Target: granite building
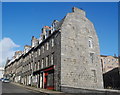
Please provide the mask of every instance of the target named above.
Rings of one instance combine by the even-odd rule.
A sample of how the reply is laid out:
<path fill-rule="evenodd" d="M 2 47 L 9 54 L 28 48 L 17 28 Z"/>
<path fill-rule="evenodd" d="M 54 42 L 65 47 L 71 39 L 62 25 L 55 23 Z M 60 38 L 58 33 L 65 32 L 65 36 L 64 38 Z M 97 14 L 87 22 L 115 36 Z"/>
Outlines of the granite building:
<path fill-rule="evenodd" d="M 0 79 L 3 78 L 4 70 L 4 68 L 0 66 Z"/>
<path fill-rule="evenodd" d="M 102 68 L 103 73 L 106 73 L 110 71 L 115 68 L 118 68 L 120 65 L 118 59 L 118 57 L 114 56 L 112 56 L 100 55 L 101 60 Z"/>
<path fill-rule="evenodd" d="M 117 56 L 108 56 L 102 55 L 100 56 L 101 60 L 103 74 L 104 88 L 105 88 L 120 89 L 120 73 L 119 72 L 120 64 Z"/>
<path fill-rule="evenodd" d="M 14 82 L 18 82 L 27 85 L 34 86 L 40 88 L 51 89 L 68 92 L 68 89 L 76 88 L 103 88 L 102 69 L 102 67 L 100 63 L 100 57 L 97 55 L 100 55 L 98 38 L 92 22 L 86 18 L 86 14 L 85 11 L 77 8 L 73 7 L 72 12 L 67 14 L 61 21 L 54 20 L 51 27 L 47 26 L 42 27 L 42 32 L 39 39 L 32 37 L 31 44 L 31 46 L 23 47 L 25 48 L 23 53 L 18 57 L 20 58 L 16 58 L 12 61 L 10 61 L 9 65 L 6 65 L 5 70 L 5 72 L 6 70 L 8 75 L 10 74 Z M 10 68 L 14 68 L 15 69 L 10 69 Z"/>

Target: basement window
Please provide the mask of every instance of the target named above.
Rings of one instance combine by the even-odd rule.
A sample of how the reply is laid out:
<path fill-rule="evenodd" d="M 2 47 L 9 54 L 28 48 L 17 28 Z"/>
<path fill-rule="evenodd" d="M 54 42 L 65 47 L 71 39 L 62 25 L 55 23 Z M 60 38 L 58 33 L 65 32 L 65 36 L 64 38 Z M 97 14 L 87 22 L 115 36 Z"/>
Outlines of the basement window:
<path fill-rule="evenodd" d="M 96 84 L 97 80 L 96 75 L 96 70 L 91 70 L 92 75 L 94 83 L 95 82 Z"/>

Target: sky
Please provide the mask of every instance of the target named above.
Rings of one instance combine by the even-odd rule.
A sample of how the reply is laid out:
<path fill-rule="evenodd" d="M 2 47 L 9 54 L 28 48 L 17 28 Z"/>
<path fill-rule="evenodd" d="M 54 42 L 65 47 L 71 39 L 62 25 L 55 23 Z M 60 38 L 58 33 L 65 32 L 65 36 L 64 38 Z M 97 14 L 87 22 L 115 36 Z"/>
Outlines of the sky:
<path fill-rule="evenodd" d="M 68 13 L 72 12 L 72 7 L 76 7 L 81 8 L 86 11 L 87 18 L 91 21 L 92 21 L 94 25 L 99 39 L 100 49 L 100 54 L 105 55 L 114 55 L 114 53 L 118 54 L 118 3 L 116 2 L 112 3 L 108 2 L 108 3 L 103 2 L 99 3 L 87 2 L 75 2 L 77 3 L 70 2 L 72 3 L 64 2 L 54 2 L 56 3 L 50 2 L 36 2 L 38 3 L 32 2 L 21 2 L 17 3 L 11 2 L 12 3 L 4 2 L 2 5 L 2 40 L 0 41 L 0 45 L 2 45 L 3 49 L 4 50 L 0 51 L 3 55 L 2 56 L 3 61 L 0 63 L 5 63 L 6 58 L 12 56 L 16 50 L 23 50 L 24 45 L 31 45 L 31 40 L 32 36 L 35 36 L 37 39 L 40 36 L 42 27 L 48 25 L 46 26 L 51 26 L 51 24 L 53 21 L 54 20 L 59 20 L 59 21 Z"/>
<path fill-rule="evenodd" d="M 2 0 L 2 2 L 49 2 L 47 1 L 52 2 L 119 2 L 119 0 Z"/>

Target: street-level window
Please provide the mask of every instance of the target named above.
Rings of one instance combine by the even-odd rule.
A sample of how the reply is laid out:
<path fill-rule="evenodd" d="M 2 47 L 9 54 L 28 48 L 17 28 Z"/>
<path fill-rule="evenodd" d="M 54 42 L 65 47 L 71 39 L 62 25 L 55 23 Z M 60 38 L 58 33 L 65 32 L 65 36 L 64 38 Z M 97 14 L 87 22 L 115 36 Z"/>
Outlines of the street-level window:
<path fill-rule="evenodd" d="M 94 61 L 94 53 L 90 53 L 90 58 L 92 64 Z"/>
<path fill-rule="evenodd" d="M 52 48 L 54 45 L 54 39 L 52 37 L 51 42 Z"/>
<path fill-rule="evenodd" d="M 89 47 L 92 48 L 93 48 L 93 41 L 91 37 L 89 37 Z"/>

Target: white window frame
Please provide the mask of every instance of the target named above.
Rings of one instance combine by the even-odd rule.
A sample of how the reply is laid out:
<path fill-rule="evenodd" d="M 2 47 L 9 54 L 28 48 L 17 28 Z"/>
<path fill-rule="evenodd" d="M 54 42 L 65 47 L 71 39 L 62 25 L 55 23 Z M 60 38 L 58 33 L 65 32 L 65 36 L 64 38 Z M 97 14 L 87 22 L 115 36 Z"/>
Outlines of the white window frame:
<path fill-rule="evenodd" d="M 46 45 L 46 50 L 49 50 L 49 42 L 47 42 Z"/>
<path fill-rule="evenodd" d="M 90 48 L 93 48 L 93 41 L 92 37 L 89 37 L 89 39 L 88 44 Z"/>
<path fill-rule="evenodd" d="M 53 48 L 54 44 L 54 38 L 52 38 L 51 41 L 51 45 Z"/>
<path fill-rule="evenodd" d="M 54 63 L 54 54 L 52 54 L 51 57 L 51 65 L 55 64 Z"/>

